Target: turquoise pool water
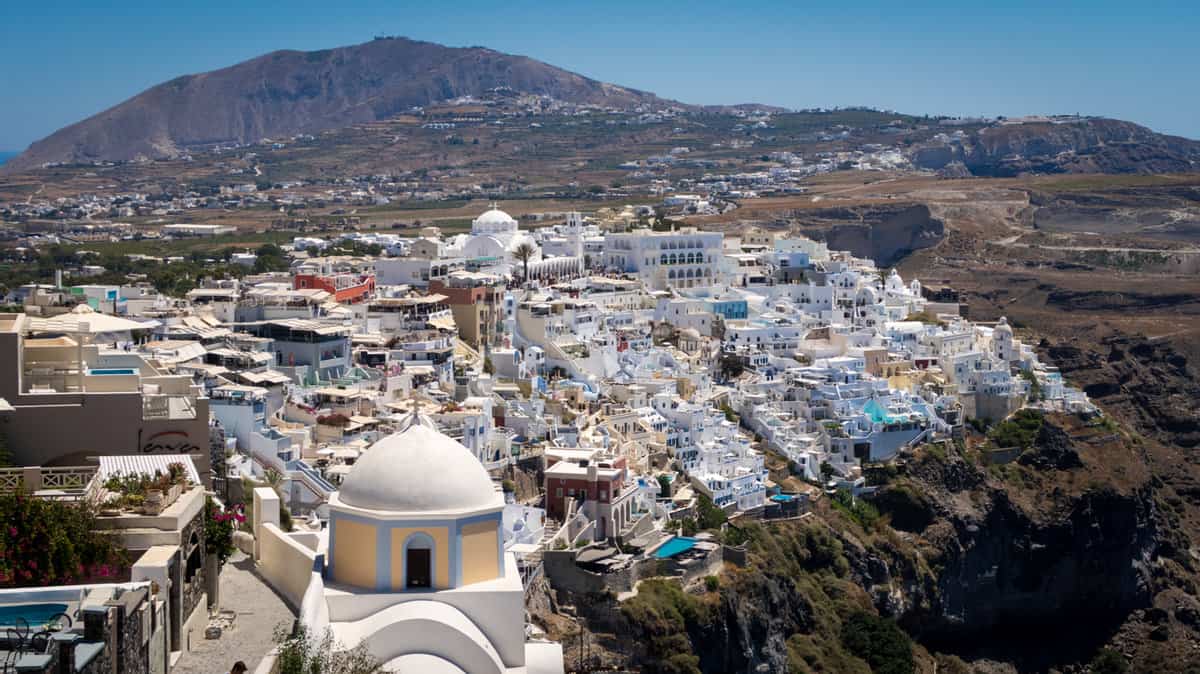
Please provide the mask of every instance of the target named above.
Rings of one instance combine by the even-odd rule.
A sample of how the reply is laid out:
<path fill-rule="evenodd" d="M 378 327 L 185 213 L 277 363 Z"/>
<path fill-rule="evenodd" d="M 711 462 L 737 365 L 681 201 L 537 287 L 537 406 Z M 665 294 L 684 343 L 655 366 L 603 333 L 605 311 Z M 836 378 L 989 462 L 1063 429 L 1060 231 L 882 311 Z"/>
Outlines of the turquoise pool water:
<path fill-rule="evenodd" d="M 778 494 L 770 497 L 773 501 L 782 503 L 789 502 L 795 499 L 795 495 L 785 494 Z"/>
<path fill-rule="evenodd" d="M 133 368 L 105 368 L 103 369 L 90 369 L 88 372 L 89 375 L 131 375 L 136 373 Z"/>
<path fill-rule="evenodd" d="M 15 625 L 18 618 L 22 618 L 29 625 L 31 629 L 38 630 L 49 621 L 52 616 L 58 613 L 65 613 L 68 608 L 66 604 L 52 603 L 7 605 L 0 606 L 0 626 L 10 626 Z"/>
<path fill-rule="evenodd" d="M 696 539 L 688 537 L 682 537 L 676 536 L 671 539 L 658 548 L 654 554 L 656 558 L 661 559 L 670 558 L 689 550 L 695 545 Z"/>

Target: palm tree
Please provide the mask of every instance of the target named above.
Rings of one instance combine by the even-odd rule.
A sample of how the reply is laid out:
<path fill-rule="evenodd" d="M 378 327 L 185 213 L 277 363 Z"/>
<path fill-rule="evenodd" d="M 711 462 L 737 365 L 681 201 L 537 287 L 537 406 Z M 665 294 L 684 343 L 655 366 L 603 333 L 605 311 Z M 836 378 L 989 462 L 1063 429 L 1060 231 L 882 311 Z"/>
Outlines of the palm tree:
<path fill-rule="evenodd" d="M 520 244 L 513 252 L 513 256 L 523 263 L 524 271 L 524 281 L 528 283 L 529 277 L 529 260 L 536 254 L 537 250 L 532 244 L 526 242 Z"/>

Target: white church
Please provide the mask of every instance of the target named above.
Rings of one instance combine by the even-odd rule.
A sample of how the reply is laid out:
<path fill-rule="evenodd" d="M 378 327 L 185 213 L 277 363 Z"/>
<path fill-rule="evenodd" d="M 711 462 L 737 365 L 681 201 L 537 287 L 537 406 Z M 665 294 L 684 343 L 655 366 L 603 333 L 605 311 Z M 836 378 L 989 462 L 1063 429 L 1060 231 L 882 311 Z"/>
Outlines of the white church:
<path fill-rule="evenodd" d="M 516 219 L 493 204 L 488 210 L 473 220 L 471 232 L 450 237 L 443 253 L 444 257 L 458 258 L 483 264 L 491 271 L 507 276 L 521 276 L 524 272 L 524 262 L 515 257 L 519 248 L 527 243 L 534 251 L 528 262 L 529 271 L 532 278 L 562 278 L 581 274 L 583 270 L 583 219 L 580 213 L 569 213 L 566 230 L 571 241 L 574 254 L 567 256 L 545 256 L 541 246 L 529 233 L 521 230 Z"/>
<path fill-rule="evenodd" d="M 437 430 L 434 422 L 413 412 L 396 433 L 375 443 L 358 461 L 329 502 L 329 526 L 320 535 L 313 554 L 300 554 L 275 540 L 280 536 L 274 524 L 255 522 L 260 570 L 286 588 L 305 578 L 299 618 L 310 634 L 330 633 L 342 649 L 362 645 L 390 672 L 430 674 L 562 674 L 564 668 L 561 644 L 527 637 L 523 587 L 514 554 L 504 552 L 502 528 L 503 495 L 474 455 L 461 444 Z"/>

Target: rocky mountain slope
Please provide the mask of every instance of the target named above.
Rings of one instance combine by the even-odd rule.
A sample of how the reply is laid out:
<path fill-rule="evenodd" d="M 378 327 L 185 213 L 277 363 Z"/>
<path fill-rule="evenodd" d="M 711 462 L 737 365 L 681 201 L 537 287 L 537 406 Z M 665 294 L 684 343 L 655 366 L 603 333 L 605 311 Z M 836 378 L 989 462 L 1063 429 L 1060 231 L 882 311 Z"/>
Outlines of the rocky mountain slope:
<path fill-rule="evenodd" d="M 58 131 L 35 144 L 4 167 L 9 172 L 59 162 L 173 157 L 186 148 L 226 143 L 243 143 L 333 129 L 392 117 L 413 107 L 505 87 L 517 92 L 550 96 L 564 101 L 622 107 L 671 104 L 648 93 L 596 81 L 526 57 L 510 55 L 479 47 L 455 48 L 401 38 L 384 38 L 358 45 L 312 52 L 278 51 L 216 71 L 180 77 L 154 87 L 110 109 Z"/>
<path fill-rule="evenodd" d="M 944 170 L 959 166 L 976 176 L 1013 176 L 1024 173 L 1163 173 L 1196 171 L 1200 166 L 1200 142 L 1156 133 L 1132 122 L 1100 118 L 1081 118 L 1062 121 L 991 125 L 952 135 L 945 134 L 917 148 L 912 154 L 914 164 L 921 168 Z"/>

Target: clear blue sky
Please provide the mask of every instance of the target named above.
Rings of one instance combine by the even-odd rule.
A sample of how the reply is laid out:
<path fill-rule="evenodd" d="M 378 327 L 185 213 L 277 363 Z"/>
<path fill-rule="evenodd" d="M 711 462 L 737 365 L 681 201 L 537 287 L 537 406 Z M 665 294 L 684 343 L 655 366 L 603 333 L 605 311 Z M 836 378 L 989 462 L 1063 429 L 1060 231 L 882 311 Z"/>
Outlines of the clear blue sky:
<path fill-rule="evenodd" d="M 692 103 L 762 102 L 793 107 L 868 105 L 908 112 L 977 115 L 1080 112 L 1129 119 L 1161 131 L 1200 139 L 1200 0 L 1181 2 L 966 0 L 959 2 L 880 1 L 673 2 L 610 0 L 603 2 L 349 1 L 159 0 L 155 2 L 124 2 L 3 0 L 0 4 L 0 149 L 24 149 L 30 142 L 175 76 L 223 67 L 275 49 L 318 49 L 363 42 L 378 34 L 399 35 L 457 46 L 479 45 L 526 55 L 597 78 Z"/>

